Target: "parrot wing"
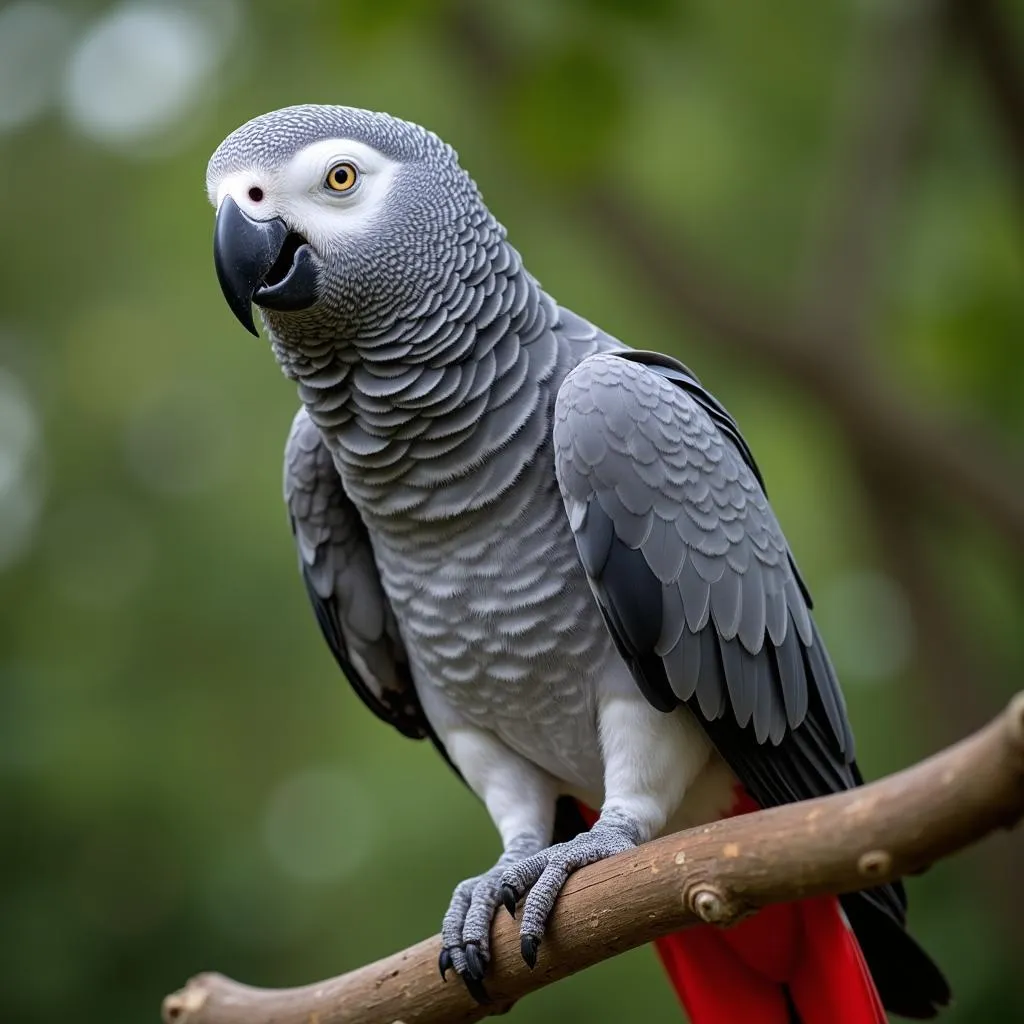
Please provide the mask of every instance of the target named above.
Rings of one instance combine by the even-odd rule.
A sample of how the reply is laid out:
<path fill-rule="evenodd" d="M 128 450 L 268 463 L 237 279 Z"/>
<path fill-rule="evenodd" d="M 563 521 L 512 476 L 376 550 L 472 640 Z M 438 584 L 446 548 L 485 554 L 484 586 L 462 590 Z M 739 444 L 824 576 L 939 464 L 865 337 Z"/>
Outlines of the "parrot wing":
<path fill-rule="evenodd" d="M 285 449 L 284 494 L 298 553 L 301 574 L 321 631 L 341 669 L 360 698 L 373 713 L 408 737 L 422 738 L 432 734 L 415 692 L 407 658 L 393 613 L 382 587 L 367 530 L 347 495 L 319 430 L 303 408 L 295 417 Z"/>
<path fill-rule="evenodd" d="M 581 559 L 613 639 L 647 700 L 661 711 L 687 705 L 754 801 L 763 808 L 812 798 L 861 785 L 851 729 L 836 675 L 810 613 L 811 601 L 767 497 L 760 472 L 733 418 L 682 363 L 660 354 L 626 350 L 589 357 L 564 380 L 557 397 L 554 430 L 556 472 Z M 904 931 L 906 896 L 899 883 L 841 897 L 886 1002 L 897 1005 L 911 966 L 938 1000 L 947 989 L 939 972 Z"/>
<path fill-rule="evenodd" d="M 559 393 L 555 438 L 559 482 L 584 566 L 614 638 L 647 699 L 666 712 L 682 702 L 690 708 L 756 801 L 766 807 L 856 786 L 852 734 L 836 677 L 809 613 L 810 601 L 763 488 L 759 471 L 733 420 L 682 364 L 661 355 L 633 352 L 591 358 L 580 366 Z"/>

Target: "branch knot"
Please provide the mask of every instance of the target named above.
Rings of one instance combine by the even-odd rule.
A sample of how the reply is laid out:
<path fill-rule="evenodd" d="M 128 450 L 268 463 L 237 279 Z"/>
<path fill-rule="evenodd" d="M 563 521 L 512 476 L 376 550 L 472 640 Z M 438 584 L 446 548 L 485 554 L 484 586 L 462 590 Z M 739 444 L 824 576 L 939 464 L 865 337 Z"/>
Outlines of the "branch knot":
<path fill-rule="evenodd" d="M 208 997 L 209 991 L 204 981 L 210 975 L 199 975 L 189 980 L 185 988 L 166 997 L 163 1002 L 162 1013 L 163 1020 L 168 1024 L 174 1024 L 187 1020 L 202 1009 Z"/>
<path fill-rule="evenodd" d="M 892 868 L 892 857 L 887 851 L 880 849 L 864 852 L 858 859 L 857 868 L 860 875 L 869 878 L 874 878 L 888 875 Z"/>
<path fill-rule="evenodd" d="M 742 916 L 742 909 L 734 900 L 730 900 L 721 890 L 702 882 L 692 893 L 688 899 L 692 910 L 703 922 L 721 926 L 732 924 Z"/>

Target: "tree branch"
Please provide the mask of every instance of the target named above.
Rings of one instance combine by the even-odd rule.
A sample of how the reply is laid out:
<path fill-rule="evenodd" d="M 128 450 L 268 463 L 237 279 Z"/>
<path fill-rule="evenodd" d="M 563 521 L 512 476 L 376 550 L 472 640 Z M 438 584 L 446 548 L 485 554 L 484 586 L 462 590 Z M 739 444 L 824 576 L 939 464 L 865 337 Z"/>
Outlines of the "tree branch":
<path fill-rule="evenodd" d="M 996 719 L 972 736 L 909 769 L 853 791 L 722 821 L 663 838 L 573 874 L 558 902 L 535 971 L 528 970 L 518 954 L 517 924 L 502 913 L 494 923 L 493 964 L 487 985 L 493 1002 L 479 1007 L 458 982 L 442 983 L 437 977 L 438 935 L 396 954 L 333 979 L 298 988 L 275 990 L 252 988 L 217 974 L 201 974 L 164 1001 L 163 1018 L 167 1024 L 466 1024 L 506 1009 L 520 997 L 656 937 L 701 923 L 729 925 L 753 910 L 776 902 L 867 888 L 919 870 L 998 829 L 1013 827 L 1024 814 L 1024 691 Z"/>

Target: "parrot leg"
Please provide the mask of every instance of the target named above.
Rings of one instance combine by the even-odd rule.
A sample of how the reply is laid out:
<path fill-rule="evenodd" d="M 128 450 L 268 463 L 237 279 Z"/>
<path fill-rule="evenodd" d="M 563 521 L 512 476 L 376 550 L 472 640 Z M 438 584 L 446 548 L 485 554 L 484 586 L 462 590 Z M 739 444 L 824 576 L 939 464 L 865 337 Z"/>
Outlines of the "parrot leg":
<path fill-rule="evenodd" d="M 460 882 L 456 887 L 442 923 L 442 952 L 438 963 L 443 977 L 450 966 L 465 981 L 470 991 L 478 1001 L 486 1001 L 486 994 L 481 984 L 490 955 L 490 929 L 496 911 L 501 902 L 501 890 L 500 881 L 506 869 L 522 858 L 535 853 L 545 844 L 534 835 L 524 834 L 514 838 L 493 868 L 481 875 Z"/>
<path fill-rule="evenodd" d="M 553 909 L 558 896 L 570 874 L 580 868 L 633 848 L 644 841 L 642 825 L 630 815 L 613 812 L 602 812 L 601 817 L 589 831 L 581 833 L 569 842 L 554 845 L 508 867 L 500 877 L 502 903 L 511 911 L 523 892 L 530 890 L 522 913 L 521 932 L 521 950 L 523 958 L 531 968 L 535 965 L 537 953 L 547 920 Z"/>
<path fill-rule="evenodd" d="M 495 913 L 502 900 L 500 883 L 505 871 L 520 860 L 535 854 L 549 844 L 553 830 L 557 785 L 549 775 L 515 753 L 491 733 L 459 724 L 444 731 L 443 742 L 449 755 L 470 786 L 483 800 L 502 838 L 504 851 L 494 868 L 457 884 L 442 924 L 442 950 L 438 961 L 442 977 L 451 968 L 464 980 L 471 995 L 481 1003 L 488 999 L 482 981 L 490 955 L 490 931 Z"/>
<path fill-rule="evenodd" d="M 706 766 L 712 747 L 685 707 L 668 714 L 653 709 L 639 693 L 626 695 L 618 692 L 606 697 L 598 708 L 605 779 L 605 797 L 599 818 L 590 830 L 565 843 L 557 844 L 510 865 L 500 878 L 502 901 L 511 912 L 518 900 L 529 890 L 523 910 L 520 930 L 522 958 L 533 968 L 548 918 L 569 875 L 582 867 L 630 849 L 657 836 L 682 802 L 684 795 Z"/>

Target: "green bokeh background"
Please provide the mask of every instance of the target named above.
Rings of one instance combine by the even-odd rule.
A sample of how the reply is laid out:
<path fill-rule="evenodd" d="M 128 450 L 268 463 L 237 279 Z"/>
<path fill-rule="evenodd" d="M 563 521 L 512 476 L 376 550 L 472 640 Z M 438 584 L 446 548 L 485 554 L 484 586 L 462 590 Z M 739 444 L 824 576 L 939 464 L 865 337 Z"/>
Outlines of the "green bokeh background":
<path fill-rule="evenodd" d="M 907 765 L 972 725 L 932 706 L 921 655 L 932 641 L 875 543 L 859 479 L 828 409 L 782 377 L 718 351 L 716 339 L 652 303 L 626 253 L 585 227 L 575 201 L 593 180 L 606 181 L 729 279 L 737 308 L 756 295 L 788 303 L 812 277 L 844 120 L 869 36 L 899 3 L 741 3 L 591 0 L 472 5 L 512 56 L 510 67 L 474 68 L 447 2 L 168 2 L 145 7 L 188 20 L 218 42 L 178 105 L 159 67 L 177 65 L 158 39 L 109 64 L 130 67 L 98 109 L 163 90 L 172 108 L 164 122 L 107 131 L 88 115 L 88 91 L 74 75 L 75 48 L 129 8 L 85 2 L 47 7 L 63 28 L 39 49 L 3 47 L 4 16 L 39 3 L 0 6 L 0 205 L 0 935 L 0 1016 L 12 1023 L 157 1020 L 161 997 L 202 968 L 263 985 L 302 983 L 355 967 L 435 932 L 453 884 L 494 861 L 497 840 L 483 810 L 426 745 L 409 742 L 371 718 L 340 678 L 305 603 L 280 499 L 281 448 L 296 402 L 263 343 L 247 336 L 227 312 L 213 273 L 204 163 L 221 138 L 247 117 L 294 102 L 340 102 L 386 110 L 428 125 L 454 144 L 533 272 L 561 301 L 637 346 L 673 352 L 692 365 L 735 414 L 757 453 L 844 681 L 867 775 Z M 1019 454 L 1024 424 L 1024 194 L 976 70 L 947 43 L 928 82 L 907 175 L 884 234 L 870 334 L 875 358 L 914 405 L 971 422 Z M 945 966 L 959 997 L 949 1022 L 1024 1020 L 1022 927 L 984 882 L 989 848 L 948 860 L 910 884 L 914 930 Z M 1020 568 L 979 515 L 957 513 L 954 492 L 926 543 L 961 632 L 999 671 L 962 680 L 974 706 L 995 712 L 1024 668 Z M 651 951 L 637 950 L 529 998 L 512 1011 L 513 1022 L 679 1020 Z M 36 78 L 45 96 L 28 115 L 10 113 Z M 1019 45 L 1022 11 L 1004 7 Z M 1004 859 L 1009 838 L 987 843 Z"/>

